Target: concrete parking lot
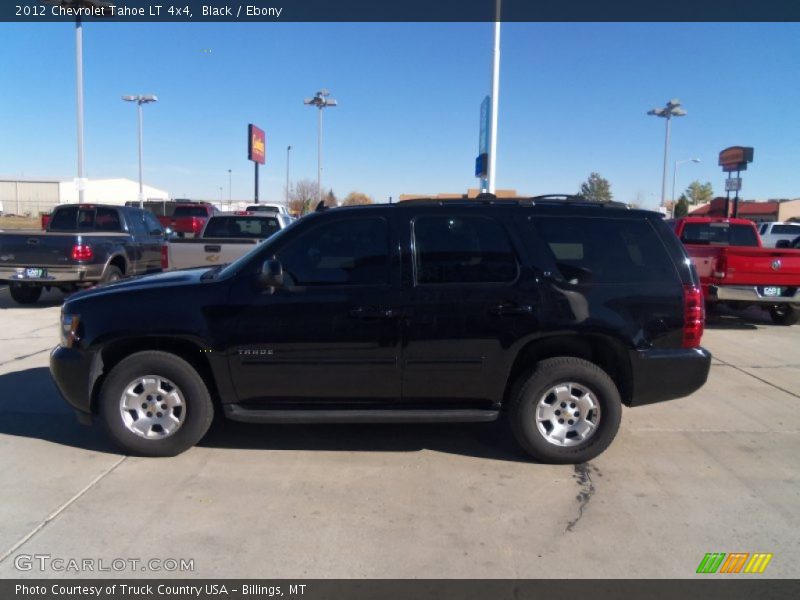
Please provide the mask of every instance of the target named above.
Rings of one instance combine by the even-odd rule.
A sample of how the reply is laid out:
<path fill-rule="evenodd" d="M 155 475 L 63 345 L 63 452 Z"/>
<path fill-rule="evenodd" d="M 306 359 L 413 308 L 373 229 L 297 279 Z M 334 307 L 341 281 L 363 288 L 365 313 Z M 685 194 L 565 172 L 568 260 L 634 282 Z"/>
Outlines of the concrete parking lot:
<path fill-rule="evenodd" d="M 762 577 L 798 577 L 800 514 L 800 327 L 775 327 L 755 312 L 714 317 L 703 341 L 715 357 L 708 385 L 690 398 L 624 411 L 621 432 L 608 451 L 586 466 L 548 466 L 528 462 L 496 425 L 258 426 L 218 422 L 201 445 L 174 459 L 144 459 L 121 456 L 109 443 L 100 428 L 81 427 L 58 395 L 47 373 L 48 352 L 56 343 L 61 293 L 49 292 L 37 306 L 20 308 L 0 289 L 0 577 L 97 576 L 97 572 L 19 571 L 19 556 L 44 555 L 67 559 L 194 559 L 193 573 L 122 571 L 125 576 L 385 578 L 691 577 L 706 552 L 767 552 L 775 555 Z"/>

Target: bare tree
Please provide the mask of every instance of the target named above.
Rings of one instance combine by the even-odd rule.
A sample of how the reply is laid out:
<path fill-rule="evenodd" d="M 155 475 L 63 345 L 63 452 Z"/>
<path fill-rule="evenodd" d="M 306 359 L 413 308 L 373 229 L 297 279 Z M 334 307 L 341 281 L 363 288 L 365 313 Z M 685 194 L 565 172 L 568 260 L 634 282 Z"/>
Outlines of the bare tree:
<path fill-rule="evenodd" d="M 317 192 L 316 183 L 308 179 L 304 179 L 296 182 L 293 189 L 290 194 L 289 198 L 289 211 L 294 214 L 302 215 L 313 210 L 313 203 L 317 196 Z"/>

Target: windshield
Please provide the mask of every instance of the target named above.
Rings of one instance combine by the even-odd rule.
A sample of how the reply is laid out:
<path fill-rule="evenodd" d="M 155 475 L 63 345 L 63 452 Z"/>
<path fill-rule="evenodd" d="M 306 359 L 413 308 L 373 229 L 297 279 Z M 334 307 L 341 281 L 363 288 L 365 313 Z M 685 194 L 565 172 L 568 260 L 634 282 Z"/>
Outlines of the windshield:
<path fill-rule="evenodd" d="M 281 228 L 277 218 L 272 217 L 242 216 L 218 216 L 210 219 L 203 234 L 204 238 L 218 237 L 223 238 L 237 238 L 264 239 L 271 236 Z"/>
<path fill-rule="evenodd" d="M 718 223 L 712 222 L 708 223 L 686 223 L 681 235 L 681 241 L 690 244 L 723 245 L 753 247 L 758 247 L 759 243 L 755 229 L 748 225 L 731 224 L 722 222 Z"/>
<path fill-rule="evenodd" d="M 224 278 L 232 275 L 236 273 L 248 263 L 256 254 L 270 251 L 265 248 L 271 248 L 274 244 L 280 240 L 289 232 L 293 230 L 300 221 L 298 220 L 291 223 L 270 237 L 269 241 L 264 244 L 255 246 L 249 251 L 231 263 L 225 266 L 219 273 L 219 277 Z"/>

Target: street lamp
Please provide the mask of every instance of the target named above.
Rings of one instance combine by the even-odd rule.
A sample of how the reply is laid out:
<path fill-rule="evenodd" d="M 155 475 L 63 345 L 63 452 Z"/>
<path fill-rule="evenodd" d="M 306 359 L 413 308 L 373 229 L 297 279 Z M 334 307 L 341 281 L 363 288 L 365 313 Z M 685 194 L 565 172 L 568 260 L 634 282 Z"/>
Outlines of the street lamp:
<path fill-rule="evenodd" d="M 289 204 L 289 193 L 290 179 L 289 175 L 290 171 L 290 151 L 292 150 L 292 146 L 288 144 L 287 149 L 286 176 L 285 204 L 288 212 Z"/>
<path fill-rule="evenodd" d="M 322 110 L 327 107 L 334 107 L 338 105 L 337 101 L 328 97 L 330 94 L 327 89 L 322 89 L 317 92 L 313 98 L 303 100 L 304 104 L 318 107 L 318 178 L 317 185 L 318 197 L 318 202 L 321 198 L 322 148 Z"/>
<path fill-rule="evenodd" d="M 694 158 L 690 159 L 683 160 L 675 161 L 674 166 L 673 173 L 672 196 L 672 200 L 674 204 L 675 201 L 675 194 L 676 180 L 678 167 L 682 164 L 690 162 L 697 163 L 701 162 L 699 158 Z"/>
<path fill-rule="evenodd" d="M 228 168 L 229 180 L 229 210 L 232 204 L 232 170 Z"/>
<path fill-rule="evenodd" d="M 77 123 L 77 174 L 78 202 L 83 204 L 85 191 L 84 166 L 85 161 L 84 148 L 84 117 L 83 94 L 83 62 L 82 21 L 80 12 L 76 12 L 76 101 Z M 111 17 L 113 13 L 110 3 L 99 0 L 43 0 L 45 3 L 67 9 L 92 9 L 96 11 L 95 17 Z"/>
<path fill-rule="evenodd" d="M 660 117 L 666 119 L 666 129 L 662 180 L 661 208 L 665 206 L 666 183 L 669 145 L 670 135 L 670 123 L 672 117 L 677 117 L 684 116 L 688 113 L 681 107 L 681 101 L 677 99 L 673 99 L 668 101 L 665 107 L 661 108 L 654 108 L 647 112 L 648 115 Z"/>
<path fill-rule="evenodd" d="M 138 122 L 138 150 L 139 172 L 139 198 L 140 208 L 143 208 L 144 197 L 143 186 L 143 132 L 142 105 L 155 102 L 159 99 L 154 95 L 128 95 L 121 98 L 127 102 L 134 102 L 137 104 Z"/>

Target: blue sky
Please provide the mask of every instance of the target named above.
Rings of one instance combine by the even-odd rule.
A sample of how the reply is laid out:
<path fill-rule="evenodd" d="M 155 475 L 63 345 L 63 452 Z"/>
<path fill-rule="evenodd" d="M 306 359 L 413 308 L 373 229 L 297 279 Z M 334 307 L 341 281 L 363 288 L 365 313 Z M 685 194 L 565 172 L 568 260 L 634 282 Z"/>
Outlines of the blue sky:
<path fill-rule="evenodd" d="M 228 199 L 228 168 L 233 172 L 233 199 L 252 197 L 254 167 L 246 158 L 246 124 L 253 121 L 267 132 L 267 165 L 261 168 L 261 199 L 283 199 L 287 145 L 292 145 L 291 179 L 316 179 L 316 113 L 301 101 L 326 86 L 340 105 L 324 114 L 323 185 L 342 197 L 352 190 L 364 191 L 381 202 L 405 192 L 458 192 L 477 185 L 473 172 L 478 143 L 479 106 L 490 87 L 492 24 L 395 24 L 195 23 L 161 24 L 103 22 L 86 24 L 84 34 L 87 176 L 137 178 L 135 106 L 121 101 L 121 94 L 155 93 L 160 102 L 145 107 L 145 182 L 182 197 Z M 668 189 L 670 193 L 673 161 L 697 157 L 703 162 L 680 166 L 678 190 L 694 179 L 710 182 L 721 195 L 724 176 L 716 164 L 717 152 L 730 145 L 753 145 L 756 160 L 743 175 L 744 198 L 800 197 L 797 175 L 800 158 L 800 24 L 567 24 L 503 23 L 499 125 L 498 188 L 513 188 L 524 194 L 575 192 L 592 170 L 609 179 L 616 199 L 655 207 L 660 197 L 665 122 L 645 114 L 674 96 L 682 100 L 689 116 L 673 121 Z M 75 176 L 75 107 L 74 26 L 67 23 L 1 23 L 0 28 L 0 77 L 0 175 L 70 179 Z"/>

